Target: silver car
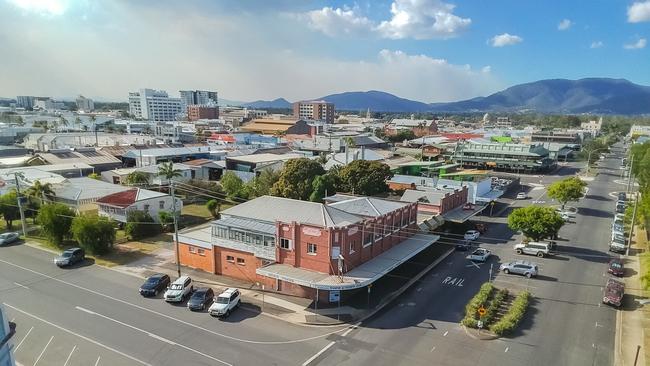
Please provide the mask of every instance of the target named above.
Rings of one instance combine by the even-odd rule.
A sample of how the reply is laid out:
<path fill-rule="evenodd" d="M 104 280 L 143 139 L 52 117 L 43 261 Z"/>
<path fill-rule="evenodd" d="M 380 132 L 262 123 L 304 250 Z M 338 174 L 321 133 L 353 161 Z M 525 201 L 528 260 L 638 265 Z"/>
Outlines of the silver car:
<path fill-rule="evenodd" d="M 9 244 L 18 240 L 20 236 L 20 234 L 16 232 L 8 232 L 6 233 L 0 234 L 0 246 L 2 245 Z"/>
<path fill-rule="evenodd" d="M 531 262 L 525 261 L 516 261 L 512 262 L 506 263 L 501 264 L 500 269 L 503 273 L 509 274 L 510 273 L 523 275 L 529 278 L 537 276 L 538 272 L 537 264 Z"/>

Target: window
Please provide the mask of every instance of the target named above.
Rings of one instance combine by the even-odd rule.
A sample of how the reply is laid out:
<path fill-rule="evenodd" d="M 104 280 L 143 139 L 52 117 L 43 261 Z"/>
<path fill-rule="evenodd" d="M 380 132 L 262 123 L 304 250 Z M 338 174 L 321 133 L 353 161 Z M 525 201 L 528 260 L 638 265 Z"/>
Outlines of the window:
<path fill-rule="evenodd" d="M 196 248 L 192 246 L 189 246 L 189 252 L 192 253 L 196 253 Z"/>
<path fill-rule="evenodd" d="M 233 263 L 234 263 L 235 259 L 233 256 L 227 255 L 226 257 L 226 261 Z"/>
<path fill-rule="evenodd" d="M 356 247 L 357 245 L 356 240 L 352 240 L 350 243 L 350 248 L 349 253 L 352 254 L 356 252 Z"/>
<path fill-rule="evenodd" d="M 245 259 L 243 258 L 239 258 L 238 256 L 237 260 L 237 264 L 240 265 L 245 265 Z"/>
<path fill-rule="evenodd" d="M 382 235 L 381 223 L 376 222 L 373 228 L 374 230 L 374 241 L 377 241 L 381 239 Z"/>
<path fill-rule="evenodd" d="M 145 204 L 144 207 L 144 211 L 148 212 L 150 207 L 150 206 L 149 204 Z"/>
<path fill-rule="evenodd" d="M 198 254 L 202 256 L 205 256 L 205 250 L 202 248 L 198 248 Z"/>
<path fill-rule="evenodd" d="M 291 248 L 291 240 L 283 238 L 281 238 L 280 241 L 280 247 L 281 249 L 290 250 Z"/>
<path fill-rule="evenodd" d="M 307 248 L 307 253 L 310 254 L 314 255 L 317 254 L 317 245 L 312 243 L 308 243 Z"/>
<path fill-rule="evenodd" d="M 159 200 L 159 209 L 164 209 L 165 203 L 165 202 L 161 200 L 160 202 Z"/>
<path fill-rule="evenodd" d="M 363 228 L 363 243 L 364 247 L 368 245 L 372 244 L 373 238 L 372 224 L 366 224 Z"/>
<path fill-rule="evenodd" d="M 401 224 L 404 228 L 405 227 L 408 225 L 408 211 L 403 211 L 402 214 Z"/>

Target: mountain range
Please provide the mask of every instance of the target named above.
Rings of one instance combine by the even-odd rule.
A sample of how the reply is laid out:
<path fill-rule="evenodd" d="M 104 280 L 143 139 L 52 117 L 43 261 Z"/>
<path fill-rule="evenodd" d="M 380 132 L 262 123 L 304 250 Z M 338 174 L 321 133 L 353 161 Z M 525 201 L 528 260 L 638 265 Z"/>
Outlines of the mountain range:
<path fill-rule="evenodd" d="M 480 112 L 514 112 L 614 114 L 631 115 L 650 114 L 650 87 L 636 84 L 624 79 L 598 78 L 587 78 L 578 80 L 556 79 L 548 79 L 517 85 L 484 97 L 479 97 L 461 101 L 445 103 L 427 103 L 401 98 L 392 94 L 380 91 L 350 92 L 329 95 L 318 98 L 335 104 L 337 110 L 344 110 L 357 112 L 369 110 L 376 112 L 435 112 L 439 113 Z M 291 108 L 291 104 L 285 99 L 279 98 L 272 101 L 260 101 L 239 104 L 251 108 Z"/>

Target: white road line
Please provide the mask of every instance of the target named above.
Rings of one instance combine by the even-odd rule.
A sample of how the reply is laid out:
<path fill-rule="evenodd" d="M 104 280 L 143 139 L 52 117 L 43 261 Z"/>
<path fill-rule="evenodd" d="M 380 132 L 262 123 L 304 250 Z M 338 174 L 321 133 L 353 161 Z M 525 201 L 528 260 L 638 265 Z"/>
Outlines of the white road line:
<path fill-rule="evenodd" d="M 430 352 L 433 352 L 436 348 L 434 345 L 430 350 Z"/>
<path fill-rule="evenodd" d="M 311 364 L 311 362 L 312 362 L 321 355 L 334 345 L 336 343 L 333 341 L 329 343 L 323 348 L 318 352 L 311 357 L 302 364 L 302 366 L 307 366 Z"/>
<path fill-rule="evenodd" d="M 227 362 L 202 352 L 179 343 L 176 343 L 163 337 L 154 334 L 142 329 L 118 320 L 79 306 L 74 307 L 79 310 L 87 313 L 116 323 L 129 328 L 145 334 L 153 338 L 169 344 L 177 346 L 212 360 L 228 366 L 234 366 Z"/>
<path fill-rule="evenodd" d="M 509 349 L 509 347 L 506 347 L 504 351 L 504 353 L 507 353 Z"/>
<path fill-rule="evenodd" d="M 54 336 L 51 336 L 51 337 L 39 355 L 33 365 L 34 366 L 36 366 L 42 357 L 48 347 L 54 338 Z"/>
<path fill-rule="evenodd" d="M 446 337 L 448 335 L 449 331 L 444 331 L 446 332 L 442 335 Z"/>
<path fill-rule="evenodd" d="M 343 331 L 349 329 L 349 326 L 344 326 L 339 329 L 319 335 L 300 339 L 284 341 L 258 341 L 238 338 L 221 333 L 190 323 L 142 306 L 104 294 L 94 290 L 86 288 L 34 270 L 0 259 L 0 262 L 41 276 L 49 279 L 96 295 L 148 312 L 203 331 L 217 336 L 242 343 L 266 345 L 282 345 L 308 342 L 317 339 L 323 338 Z"/>
<path fill-rule="evenodd" d="M 23 338 L 15 348 L 13 351 L 14 353 L 18 351 L 18 350 L 25 340 L 29 335 L 34 328 L 33 326 L 32 326 Z"/>
<path fill-rule="evenodd" d="M 29 289 L 30 288 L 26 286 L 16 282 L 12 282 L 14 283 L 14 285 L 21 287 L 25 289 Z"/>
<path fill-rule="evenodd" d="M 101 356 L 98 356 L 97 360 L 96 361 L 94 366 L 98 366 L 99 364 L 99 362 L 101 358 Z"/>
<path fill-rule="evenodd" d="M 72 349 L 65 362 L 63 366 L 67 366 L 68 363 L 71 358 L 71 357 L 77 346 L 75 344 Z"/>
<path fill-rule="evenodd" d="M 137 362 L 143 365 L 152 366 L 152 365 L 111 347 L 103 344 L 97 341 L 67 329 L 63 327 L 48 321 L 35 315 L 29 313 L 6 303 L 2 304 L 16 311 L 23 313 L 23 314 L 38 320 L 44 323 L 54 327 L 68 333 L 76 336 L 84 340 L 92 343 L 99 346 L 116 353 L 129 359 Z"/>

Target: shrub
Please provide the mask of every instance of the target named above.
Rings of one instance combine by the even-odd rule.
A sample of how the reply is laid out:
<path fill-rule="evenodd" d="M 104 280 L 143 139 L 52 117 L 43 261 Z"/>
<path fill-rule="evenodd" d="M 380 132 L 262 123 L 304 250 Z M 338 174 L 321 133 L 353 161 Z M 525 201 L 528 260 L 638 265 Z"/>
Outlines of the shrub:
<path fill-rule="evenodd" d="M 485 304 L 493 291 L 495 287 L 489 282 L 483 284 L 478 292 L 468 303 L 465 308 L 465 316 L 461 322 L 462 325 L 475 328 L 478 326 L 477 323 L 478 318 L 477 312 L 480 307 Z"/>
<path fill-rule="evenodd" d="M 71 229 L 72 235 L 79 245 L 87 251 L 93 254 L 103 254 L 109 252 L 114 243 L 116 234 L 114 224 L 107 219 L 96 216 L 78 216 L 73 219 Z"/>
<path fill-rule="evenodd" d="M 72 221 L 76 215 L 74 211 L 65 205 L 57 203 L 47 204 L 42 206 L 37 216 L 37 219 L 41 226 L 43 232 L 50 242 L 58 246 L 62 245 L 65 238 L 69 237 Z"/>
<path fill-rule="evenodd" d="M 135 210 L 133 211 L 129 211 L 127 215 L 127 222 L 125 226 L 125 233 L 132 239 L 136 240 L 157 235 L 160 231 L 161 227 L 153 219 L 150 214 L 144 211 Z"/>
<path fill-rule="evenodd" d="M 503 335 L 513 330 L 521 320 L 530 302 L 531 295 L 527 290 L 518 294 L 507 313 L 497 322 L 491 325 L 489 328 L 492 332 L 498 335 Z"/>
<path fill-rule="evenodd" d="M 490 302 L 486 309 L 486 314 L 481 318 L 486 325 L 491 323 L 498 309 L 501 304 L 505 299 L 508 294 L 508 289 L 500 289 L 493 298 Z"/>

